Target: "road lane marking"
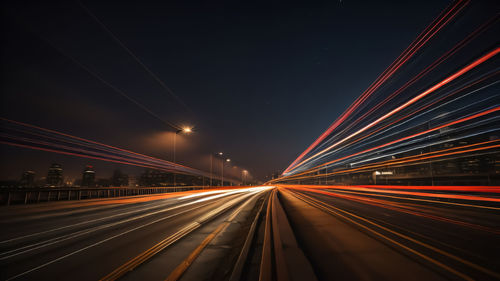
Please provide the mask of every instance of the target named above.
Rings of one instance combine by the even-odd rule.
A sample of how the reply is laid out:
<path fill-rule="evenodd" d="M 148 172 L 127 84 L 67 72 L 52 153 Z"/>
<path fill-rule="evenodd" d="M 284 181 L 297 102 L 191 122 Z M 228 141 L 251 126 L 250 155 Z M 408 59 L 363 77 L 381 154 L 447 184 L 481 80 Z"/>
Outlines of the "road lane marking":
<path fill-rule="evenodd" d="M 359 194 L 363 194 L 372 196 L 383 197 L 398 199 L 405 200 L 418 201 L 443 204 L 461 206 L 479 208 L 489 209 L 496 210 L 500 210 L 500 208 L 498 207 L 487 206 L 468 204 L 452 202 L 441 201 L 425 199 L 404 197 L 394 196 L 376 193 L 377 192 L 373 193 L 365 192 L 361 192 L 342 190 L 332 188 L 331 192 L 352 193 Z"/>
<path fill-rule="evenodd" d="M 200 223 L 194 222 L 183 227 L 183 228 L 172 235 L 161 241 L 149 249 L 132 259 L 123 264 L 112 272 L 104 277 L 99 280 L 115 280 L 119 278 L 129 271 L 133 269 L 160 251 L 169 246 L 184 236 L 200 226 Z"/>
<path fill-rule="evenodd" d="M 344 213 L 359 219 L 396 235 L 410 241 L 437 252 L 443 255 L 465 264 L 476 269 L 477 270 L 487 274 L 496 278 L 500 278 L 499 274 L 450 254 L 425 243 L 416 240 L 412 238 L 394 231 L 351 213 L 330 205 L 326 206 L 320 201 L 304 194 L 297 194 L 297 192 L 290 192 L 297 198 L 328 213 L 338 216 L 372 233 L 426 260 L 460 277 L 466 280 L 474 280 L 474 279 L 426 255 L 421 253 L 390 238 L 358 222 L 335 211 L 336 210 Z"/>
<path fill-rule="evenodd" d="M 195 204 L 201 202 L 198 200 L 179 205 L 154 212 L 141 215 L 127 219 L 94 227 L 90 229 L 86 229 L 75 232 L 57 237 L 52 238 L 47 240 L 35 243 L 20 247 L 15 249 L 0 253 L 0 261 L 4 260 L 29 252 L 39 249 L 68 240 L 75 238 L 94 232 L 121 224 L 145 218 L 151 216 L 170 211 L 180 208 Z M 214 197 L 209 199 L 215 199 Z"/>
<path fill-rule="evenodd" d="M 167 205 L 173 205 L 176 203 L 168 201 L 164 204 L 157 204 L 164 200 L 175 199 L 175 196 L 166 198 L 162 199 L 157 199 L 150 201 L 146 201 L 146 204 L 150 202 L 157 205 L 149 207 L 137 209 L 109 216 L 81 222 L 79 223 L 64 226 L 35 233 L 34 233 L 1 241 L 0 240 L 0 244 L 3 244 L 23 239 L 30 237 L 41 235 L 56 231 L 78 226 L 86 224 L 114 218 L 117 217 L 135 213 L 147 211 L 152 209 L 164 207 Z M 184 199 L 189 199 L 189 197 L 184 197 L 177 200 Z M 202 194 L 198 196 L 206 196 Z M 180 195 L 175 195 L 178 196 Z"/>
<path fill-rule="evenodd" d="M 94 232 L 115 226 L 121 224 L 141 219 L 155 215 L 191 205 L 194 203 L 190 202 L 185 204 L 176 206 L 158 211 L 134 217 L 116 222 L 110 223 L 103 225 L 98 226 L 88 229 L 84 229 L 79 231 L 53 238 L 43 241 L 37 243 L 31 244 L 18 248 L 4 252 L 0 253 L 0 260 L 5 260 L 22 254 L 36 250 L 65 241 L 85 235 Z"/>
<path fill-rule="evenodd" d="M 271 235 L 272 231 L 271 226 L 271 212 L 272 198 L 277 189 L 273 189 L 268 199 L 265 217 L 264 226 L 264 235 L 262 249 L 261 259 L 259 269 L 259 281 L 271 281 L 273 276 L 272 273 L 272 239 Z"/>
<path fill-rule="evenodd" d="M 250 247 L 255 236 L 255 230 L 256 232 L 258 222 L 263 210 L 263 208 L 267 201 L 269 196 L 268 196 L 263 199 L 261 204 L 251 225 L 247 236 L 245 240 L 244 244 L 233 269 L 233 271 L 228 281 L 237 281 L 241 279 L 241 273 L 242 275 L 244 265 L 247 260 Z"/>
<path fill-rule="evenodd" d="M 87 246 L 73 252 L 67 254 L 55 259 L 43 264 L 21 273 L 7 279 L 5 280 L 7 281 L 15 279 L 42 268 L 59 261 L 74 255 L 88 249 L 106 242 L 131 232 L 145 227 L 164 220 L 186 213 L 203 207 L 209 204 L 204 204 L 206 205 L 198 206 L 194 207 L 180 212 L 175 214 L 170 215 L 156 220 L 139 226 L 133 228 L 112 236 L 100 241 Z"/>
<path fill-rule="evenodd" d="M 218 234 L 226 229 L 232 222 L 236 216 L 240 213 L 242 209 L 246 206 L 255 198 L 260 194 L 256 194 L 254 197 L 250 198 L 246 201 L 239 207 L 222 223 L 211 233 L 206 237 L 198 247 L 189 254 L 187 258 L 182 261 L 169 275 L 164 281 L 177 281 L 191 265 L 201 253 L 204 249 Z"/>
<path fill-rule="evenodd" d="M 34 233 L 17 237 L 1 241 L 0 240 L 0 244 L 3 244 L 23 239 L 30 237 L 46 234 L 52 232 L 82 225 L 89 223 L 96 222 L 121 216 L 123 216 L 134 213 L 138 212 L 145 211 L 156 208 L 160 208 L 167 204 L 163 204 L 161 205 L 147 208 L 136 210 L 129 211 L 124 213 L 121 213 L 105 217 L 98 218 L 91 220 L 85 221 L 78 223 L 64 226 L 39 232 Z M 172 202 L 170 202 L 170 204 L 175 204 Z"/>
<path fill-rule="evenodd" d="M 416 208 L 407 205 L 400 202 L 390 201 L 373 198 L 369 196 L 359 196 L 340 193 L 334 192 L 329 192 L 306 188 L 300 188 L 300 190 L 306 191 L 329 196 L 348 200 L 368 205 L 370 205 L 395 211 L 412 215 L 449 223 L 467 227 L 495 234 L 497 235 L 500 234 L 500 230 L 499 229 L 475 224 L 467 222 L 441 216 L 435 215 L 431 212 L 425 211 L 420 208 Z"/>
<path fill-rule="evenodd" d="M 101 281 L 116 280 L 130 271 L 134 269 L 145 261 L 161 251 L 178 240 L 191 232 L 196 229 L 204 223 L 209 220 L 241 201 L 254 194 L 256 192 L 251 192 L 250 194 L 246 194 L 232 200 L 198 218 L 196 221 L 187 225 L 182 229 L 183 231 L 177 233 L 161 241 L 154 246 L 128 261 L 107 275 L 100 279 Z"/>

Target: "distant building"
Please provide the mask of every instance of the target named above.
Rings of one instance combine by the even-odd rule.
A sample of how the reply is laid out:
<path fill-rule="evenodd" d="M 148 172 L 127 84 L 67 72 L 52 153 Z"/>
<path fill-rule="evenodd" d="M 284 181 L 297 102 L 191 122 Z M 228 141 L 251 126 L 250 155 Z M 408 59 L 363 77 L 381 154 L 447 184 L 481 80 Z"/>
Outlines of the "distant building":
<path fill-rule="evenodd" d="M 115 187 L 128 186 L 129 184 L 129 179 L 128 175 L 123 173 L 119 170 L 115 170 L 113 174 L 113 176 L 111 180 L 111 185 Z"/>
<path fill-rule="evenodd" d="M 76 179 L 75 179 L 72 186 L 77 187 L 81 187 L 82 181 L 82 179 L 80 178 Z"/>
<path fill-rule="evenodd" d="M 93 168 L 93 166 L 89 165 L 85 167 L 82 178 L 81 187 L 95 187 L 95 172 Z"/>
<path fill-rule="evenodd" d="M 141 175 L 138 182 L 139 186 L 147 186 L 151 187 L 156 186 L 168 186 L 173 184 L 173 174 L 171 173 L 149 169 L 142 174 Z"/>
<path fill-rule="evenodd" d="M 66 187 L 69 187 L 74 186 L 75 182 L 75 179 L 74 178 L 67 177 L 64 181 L 66 182 L 64 183 Z"/>
<path fill-rule="evenodd" d="M 35 177 L 35 172 L 33 171 L 26 171 L 24 172 L 23 172 L 19 185 L 21 187 L 29 188 L 34 187 Z"/>
<path fill-rule="evenodd" d="M 56 163 L 53 163 L 49 168 L 46 180 L 46 184 L 50 187 L 58 187 L 62 186 L 63 182 L 63 170 L 61 165 Z"/>
<path fill-rule="evenodd" d="M 19 182 L 16 180 L 0 180 L 0 188 L 17 188 L 19 186 Z"/>
<path fill-rule="evenodd" d="M 112 184 L 112 179 L 106 178 L 100 178 L 102 179 L 97 179 L 95 182 L 95 186 L 98 187 L 110 187 Z"/>
<path fill-rule="evenodd" d="M 126 186 L 131 187 L 137 187 L 139 185 L 137 177 L 133 176 L 129 176 L 128 179 L 128 185 Z"/>

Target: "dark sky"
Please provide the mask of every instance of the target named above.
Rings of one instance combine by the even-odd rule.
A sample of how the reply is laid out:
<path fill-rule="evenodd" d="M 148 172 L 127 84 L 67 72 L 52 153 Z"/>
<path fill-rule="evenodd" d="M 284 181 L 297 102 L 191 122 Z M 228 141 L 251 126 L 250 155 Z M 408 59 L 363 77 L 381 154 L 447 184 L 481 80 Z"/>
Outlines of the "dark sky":
<path fill-rule="evenodd" d="M 256 6 L 208 1 L 199 4 L 168 1 L 134 1 L 82 1 L 113 33 L 187 105 L 188 109 L 173 98 L 75 1 L 67 1 L 44 3 L 17 1 L 4 2 L 2 9 L 2 116 L 8 118 L 57 130 L 165 159 L 172 160 L 172 129 L 115 92 L 72 61 L 70 57 L 87 67 L 165 120 L 176 124 L 195 126 L 196 132 L 189 136 L 179 136 L 177 158 L 179 162 L 208 171 L 208 156 L 211 152 L 224 151 L 236 166 L 247 168 L 253 176 L 261 179 L 275 171 L 283 170 L 388 66 L 447 5 L 450 1 L 347 1 L 327 1 L 308 6 L 281 4 Z M 63 163 L 67 175 L 76 177 L 87 163 L 95 164 L 99 177 L 109 176 L 114 168 L 130 169 L 116 165 L 28 150 L 1 146 L 2 160 L 1 178 L 19 179 L 22 170 L 33 169 L 42 177 L 52 161 Z"/>

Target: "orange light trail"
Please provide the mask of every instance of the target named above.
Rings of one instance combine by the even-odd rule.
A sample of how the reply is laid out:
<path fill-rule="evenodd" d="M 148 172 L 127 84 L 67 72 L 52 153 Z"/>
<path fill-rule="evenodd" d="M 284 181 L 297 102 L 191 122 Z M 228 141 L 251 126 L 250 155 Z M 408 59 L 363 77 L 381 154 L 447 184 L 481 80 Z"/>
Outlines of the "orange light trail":
<path fill-rule="evenodd" d="M 378 163 L 357 168 L 349 169 L 318 175 L 313 175 L 309 176 L 299 177 L 297 176 L 313 173 L 321 170 L 321 168 L 317 168 L 302 173 L 287 177 L 287 179 L 297 180 L 298 179 L 303 179 L 327 176 L 337 174 L 347 173 L 355 171 L 369 170 L 390 165 L 393 167 L 398 164 L 417 162 L 423 160 L 436 158 L 446 156 L 460 154 L 477 151 L 498 148 L 500 147 L 500 145 L 494 145 L 471 149 L 464 150 L 463 148 L 470 147 L 492 143 L 500 142 L 500 140 L 491 140 L 493 141 L 488 141 L 464 146 L 451 148 L 438 151 L 431 152 L 419 155 L 415 155 L 402 158 L 395 160 L 391 160 L 385 161 Z M 445 153 L 443 152 L 448 151 L 456 150 L 461 148 L 462 150 L 453 152 Z M 431 155 L 432 154 L 438 154 L 436 155 Z"/>
<path fill-rule="evenodd" d="M 343 131 L 346 131 L 352 128 L 359 123 L 368 116 L 380 108 L 392 99 L 401 93 L 425 75 L 434 69 L 439 65 L 461 49 L 469 42 L 471 41 L 498 21 L 499 17 L 498 14 L 477 29 L 460 42 L 453 47 L 414 77 L 397 90 L 387 97 L 381 102 L 375 106 L 371 108 L 365 113 L 360 117 L 353 122 L 348 125 Z M 472 83 L 465 87 L 452 93 L 445 97 L 443 97 L 439 100 L 442 100 L 454 94 L 480 82 L 487 78 L 484 78 Z M 424 109 L 429 107 L 438 102 L 438 100 L 424 107 L 411 113 L 409 116 L 414 115 L 418 112 Z M 367 136 L 371 135 L 376 132 L 391 125 L 389 124 L 376 131 L 371 133 Z M 407 118 L 408 117 L 403 117 L 398 120 L 391 123 L 392 124 L 396 123 L 400 120 Z M 493 74 L 494 75 L 498 74 L 498 71 Z"/>
<path fill-rule="evenodd" d="M 446 194 L 427 192 L 419 192 L 403 191 L 406 189 L 413 189 L 413 187 L 403 186 L 398 186 L 399 188 L 404 190 L 388 190 L 382 188 L 362 187 L 323 186 L 319 187 L 314 186 L 310 186 L 307 188 L 314 189 L 326 189 L 324 188 L 341 189 L 363 191 L 392 194 L 403 195 L 409 195 L 414 196 L 435 198 L 446 199 L 455 199 L 472 201 L 495 202 L 500 202 L 500 198 L 496 197 L 478 196 L 472 195 L 450 194 Z M 455 187 L 458 191 L 468 191 L 494 193 L 499 193 L 500 187 L 464 187 L 460 186 L 458 187 L 444 186 L 437 190 L 444 190 L 453 191 Z M 295 188 L 295 185 L 279 185 L 289 188 Z M 323 193 L 328 195 L 328 192 L 319 190 L 315 190 L 318 192 Z M 436 187 L 432 187 L 432 188 L 428 190 L 432 190 Z M 471 190 L 465 190 L 465 188 L 469 188 Z"/>
<path fill-rule="evenodd" d="M 352 134 L 339 141 L 315 154 L 302 161 L 294 167 L 294 169 L 300 166 L 306 162 L 328 151 L 342 143 L 363 132 L 379 123 L 383 120 L 391 116 L 426 96 L 434 92 L 444 86 L 448 84 L 469 71 L 492 58 L 500 52 L 500 48 L 496 48 L 480 58 L 445 79 L 401 105 L 380 117 L 374 121 Z"/>
<path fill-rule="evenodd" d="M 297 159 L 292 162 L 282 174 L 286 173 L 296 166 L 295 164 L 299 161 L 322 141 L 336 128 L 363 102 L 389 78 L 424 45 L 441 29 L 452 19 L 470 2 L 468 1 L 458 1 L 435 19 L 433 23 L 428 26 L 417 38 L 375 81 L 366 91 L 362 93 L 360 97 L 317 139 L 305 151 L 301 153 Z M 451 13 L 453 13 L 444 23 L 443 22 Z"/>
<path fill-rule="evenodd" d="M 500 110 L 500 106 L 493 108 L 473 115 L 457 120 L 453 121 L 449 123 L 432 128 L 418 133 L 395 140 L 366 150 L 362 151 L 343 157 L 337 159 L 326 163 L 322 164 L 322 166 L 329 165 L 352 157 L 381 148 L 400 142 L 406 140 L 413 138 L 417 136 L 423 135 L 436 130 L 464 122 L 468 121 L 472 119 L 480 117 Z"/>
<path fill-rule="evenodd" d="M 287 187 L 296 190 L 306 191 L 326 195 L 332 197 L 336 197 L 374 206 L 396 211 L 412 215 L 426 218 L 438 221 L 445 222 L 480 230 L 490 232 L 496 234 L 500 234 L 500 229 L 493 228 L 471 223 L 448 218 L 431 214 L 426 213 L 420 208 L 414 207 L 407 204 L 398 203 L 393 201 L 376 199 L 374 198 L 367 198 L 367 197 L 329 192 L 309 188 L 301 187 Z"/>

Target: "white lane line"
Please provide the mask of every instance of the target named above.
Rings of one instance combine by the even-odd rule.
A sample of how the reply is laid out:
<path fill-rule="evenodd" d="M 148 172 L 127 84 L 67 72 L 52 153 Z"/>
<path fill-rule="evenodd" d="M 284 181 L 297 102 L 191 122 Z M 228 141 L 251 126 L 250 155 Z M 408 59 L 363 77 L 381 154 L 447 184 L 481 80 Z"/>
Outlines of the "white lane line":
<path fill-rule="evenodd" d="M 83 225 L 89 223 L 91 223 L 106 220 L 121 216 L 125 216 L 131 214 L 146 211 L 153 209 L 162 207 L 166 205 L 175 204 L 175 202 L 169 202 L 165 204 L 158 204 L 154 206 L 134 210 L 109 216 L 81 222 L 79 223 L 64 226 L 48 230 L 30 234 L 17 237 L 1 241 L 0 240 L 0 244 L 3 244 L 20 240 L 31 237 L 45 234 L 56 231 Z M 187 196 L 179 199 L 190 199 Z M 175 199 L 173 198 L 167 198 L 162 200 Z M 155 200 L 156 201 L 160 201 L 163 199 Z M 202 194 L 203 196 L 207 194 Z M 0 254 L 1 255 L 4 253 Z"/>
<path fill-rule="evenodd" d="M 164 220 L 186 213 L 203 207 L 208 205 L 211 203 L 208 203 L 201 206 L 197 206 L 193 208 L 176 213 L 153 221 L 133 228 L 107 238 L 98 242 L 92 244 L 80 249 L 67 254 L 60 257 L 38 266 L 28 270 L 6 279 L 6 281 L 9 281 L 25 275 L 42 268 L 59 261 L 91 248 L 131 232 L 145 227 Z M 204 215 L 201 221 L 207 218 Z M 196 223 L 201 223 L 198 219 Z M 253 193 L 249 194 L 252 195 Z"/>
<path fill-rule="evenodd" d="M 201 202 L 203 202 L 199 200 L 195 200 L 197 201 L 188 202 L 184 204 L 172 207 L 158 211 L 142 215 L 137 216 L 127 219 L 103 225 L 88 229 L 81 230 L 76 232 L 53 238 L 43 241 L 0 253 L 0 261 L 4 260 L 26 253 L 39 249 L 61 242 L 71 239 L 76 238 L 100 230 L 112 227 L 121 224 L 144 218 L 173 210 L 184 207 Z M 234 193 L 225 193 L 224 196 L 228 196 Z M 217 196 L 209 199 L 216 199 L 222 196 Z"/>
<path fill-rule="evenodd" d="M 159 208 L 166 205 L 173 204 L 175 203 L 173 202 L 168 202 L 170 203 L 158 205 L 147 208 L 136 209 L 122 213 L 117 214 L 105 217 L 98 218 L 91 220 L 85 221 L 78 223 L 64 226 L 39 232 L 21 236 L 1 241 L 0 240 L 0 244 L 3 244 L 23 239 L 30 237 L 41 235 L 56 231 L 74 227 L 82 225 L 89 223 L 96 222 L 113 218 L 143 211 L 147 211 L 151 209 L 158 208 Z"/>
<path fill-rule="evenodd" d="M 21 273 L 7 279 L 6 281 L 12 280 L 49 265 L 66 258 L 74 255 L 83 251 L 101 244 L 113 239 L 121 236 L 136 230 L 164 220 L 170 218 L 186 213 L 205 206 L 206 205 L 196 207 L 174 214 L 165 217 L 151 222 L 146 224 L 144 224 L 128 230 L 107 238 L 98 242 L 92 244 L 80 249 L 55 259 L 43 264 Z"/>
<path fill-rule="evenodd" d="M 221 214 L 227 210 L 243 201 L 249 201 L 246 199 L 255 195 L 256 197 L 260 191 L 255 191 L 248 194 L 240 196 L 227 202 L 221 206 L 203 215 L 187 226 L 188 230 L 172 240 L 172 236 L 168 237 L 157 244 L 138 255 L 120 266 L 104 277 L 100 279 L 101 281 L 108 280 L 116 280 L 118 279 L 128 272 L 133 270 L 148 260 L 179 239 L 180 239 L 204 224 L 206 222 Z"/>

